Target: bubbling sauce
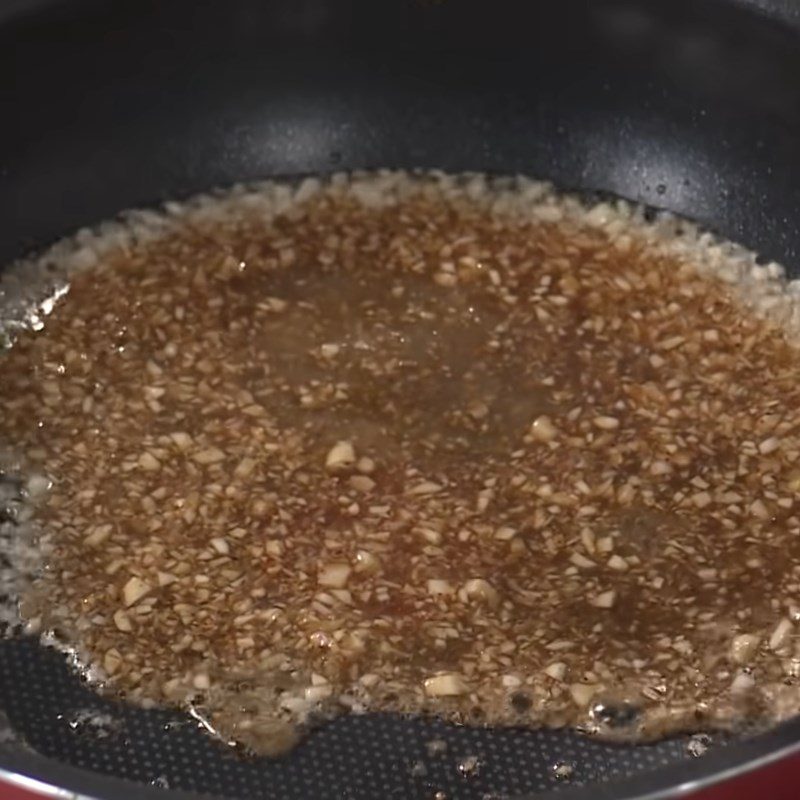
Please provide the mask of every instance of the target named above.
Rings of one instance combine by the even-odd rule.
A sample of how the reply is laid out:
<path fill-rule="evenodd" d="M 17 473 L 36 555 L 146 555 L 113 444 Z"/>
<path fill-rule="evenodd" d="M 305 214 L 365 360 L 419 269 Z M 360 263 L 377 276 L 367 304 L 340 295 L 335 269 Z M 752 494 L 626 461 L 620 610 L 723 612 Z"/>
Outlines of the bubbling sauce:
<path fill-rule="evenodd" d="M 21 331 L 2 362 L 0 440 L 13 447 L 31 491 L 44 568 L 21 591 L 20 613 L 28 625 L 74 648 L 104 688 L 138 702 L 188 707 L 223 737 L 268 755 L 292 747 L 303 727 L 331 714 L 375 710 L 436 714 L 452 720 L 507 725 L 575 726 L 610 738 L 645 739 L 678 730 L 724 727 L 744 718 L 778 719 L 800 710 L 796 621 L 800 616 L 800 359 L 793 343 L 794 297 L 771 268 L 672 219 L 650 221 L 623 204 L 589 207 L 531 181 L 384 173 L 234 190 L 131 220 L 110 238 L 84 236 L 67 258 L 69 286 L 38 331 Z"/>

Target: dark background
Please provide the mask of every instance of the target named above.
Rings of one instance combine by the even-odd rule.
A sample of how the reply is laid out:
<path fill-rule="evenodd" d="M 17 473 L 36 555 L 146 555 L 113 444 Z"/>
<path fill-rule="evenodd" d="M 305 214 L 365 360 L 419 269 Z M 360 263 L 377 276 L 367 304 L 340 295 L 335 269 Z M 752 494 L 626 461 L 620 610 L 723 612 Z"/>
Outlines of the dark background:
<path fill-rule="evenodd" d="M 0 262 L 120 210 L 255 177 L 376 166 L 432 167 L 527 173 L 572 188 L 602 189 L 689 215 L 770 257 L 798 265 L 800 161 L 800 48 L 796 29 L 777 20 L 799 12 L 793 2 L 562 0 L 558 3 L 456 0 L 232 0 L 214 3 L 178 0 L 72 0 L 40 21 L 19 10 L 0 30 Z"/>

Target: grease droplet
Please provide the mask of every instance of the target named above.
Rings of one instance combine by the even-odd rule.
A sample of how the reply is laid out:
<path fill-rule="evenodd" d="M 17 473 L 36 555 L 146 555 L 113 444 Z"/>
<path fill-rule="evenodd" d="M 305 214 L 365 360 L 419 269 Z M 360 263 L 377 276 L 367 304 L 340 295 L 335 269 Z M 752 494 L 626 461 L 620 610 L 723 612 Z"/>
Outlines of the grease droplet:
<path fill-rule="evenodd" d="M 554 776 L 558 781 L 567 781 L 573 776 L 574 770 L 574 766 L 567 762 L 559 762 L 554 764 L 552 768 Z"/>
<path fill-rule="evenodd" d="M 443 755 L 447 750 L 447 743 L 441 739 L 434 739 L 427 742 L 425 746 L 428 756 L 433 757 Z"/>
<path fill-rule="evenodd" d="M 416 761 L 411 764 L 409 772 L 411 776 L 417 778 L 426 776 L 428 771 L 426 765 L 421 761 Z"/>
<path fill-rule="evenodd" d="M 686 746 L 686 750 L 689 755 L 696 758 L 705 755 L 709 748 L 711 743 L 711 739 L 709 735 L 705 734 L 696 734 L 690 738 Z"/>
<path fill-rule="evenodd" d="M 472 778 L 478 774 L 482 765 L 480 759 L 475 755 L 470 755 L 461 760 L 458 765 L 458 770 L 463 777 L 468 778 Z"/>

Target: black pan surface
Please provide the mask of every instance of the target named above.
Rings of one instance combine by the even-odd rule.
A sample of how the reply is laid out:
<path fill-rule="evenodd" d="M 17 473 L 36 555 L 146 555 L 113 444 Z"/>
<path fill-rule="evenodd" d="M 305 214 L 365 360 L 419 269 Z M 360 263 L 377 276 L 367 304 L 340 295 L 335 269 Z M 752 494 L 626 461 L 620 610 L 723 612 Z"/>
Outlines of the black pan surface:
<path fill-rule="evenodd" d="M 529 174 L 573 189 L 608 192 L 684 214 L 798 272 L 800 268 L 800 11 L 790 2 L 730 0 L 562 0 L 558 3 L 458 0 L 244 0 L 211 3 L 185 0 L 77 0 L 29 4 L 15 0 L 0 19 L 0 264 L 126 209 L 250 179 L 357 168 L 416 167 Z M 0 769 L 103 798 L 163 797 L 166 790 L 236 798 L 371 800 L 375 798 L 432 798 L 437 791 L 466 800 L 502 797 L 623 798 L 673 796 L 689 783 L 704 782 L 800 748 L 800 721 L 759 736 L 715 737 L 706 756 L 692 758 L 686 737 L 639 747 L 604 745 L 573 733 L 459 728 L 438 722 L 377 715 L 341 719 L 324 727 L 286 759 L 241 760 L 203 735 L 189 717 L 169 712 L 139 710 L 96 697 L 55 653 L 25 640 L 0 643 L 0 707 L 22 743 L 0 730 Z M 462 775 L 458 764 L 475 755 L 482 765 L 473 776 Z M 446 752 L 429 755 L 426 742 L 444 739 Z M 558 780 L 556 765 L 573 769 L 569 780 Z"/>

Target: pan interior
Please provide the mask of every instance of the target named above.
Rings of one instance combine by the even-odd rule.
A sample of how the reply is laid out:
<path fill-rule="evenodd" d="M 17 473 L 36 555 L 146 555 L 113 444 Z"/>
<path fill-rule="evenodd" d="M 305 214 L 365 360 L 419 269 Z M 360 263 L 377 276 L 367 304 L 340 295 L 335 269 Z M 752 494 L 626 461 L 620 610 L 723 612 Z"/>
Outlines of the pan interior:
<path fill-rule="evenodd" d="M 605 190 L 688 215 L 790 267 L 799 263 L 800 225 L 796 213 L 796 188 L 800 183 L 796 138 L 800 125 L 800 48 L 793 28 L 738 4 L 713 2 L 563 3 L 556 8 L 500 3 L 487 15 L 484 3 L 383 3 L 379 14 L 371 3 L 283 2 L 234 1 L 213 10 L 144 1 L 110 4 L 80 1 L 7 22 L 0 31 L 0 67 L 18 78 L 2 91 L 18 122 L 0 129 L 0 149 L 6 156 L 0 187 L 0 261 L 7 261 L 116 211 L 250 178 L 387 165 L 534 173 L 568 187 Z M 491 731 L 385 717 L 344 718 L 324 728 L 288 760 L 245 762 L 213 744 L 187 718 L 125 707 L 99 699 L 69 672 L 62 657 L 25 641 L 0 643 L 0 704 L 17 735 L 48 759 L 141 782 L 234 797 L 430 797 L 438 790 L 458 799 L 529 793 L 643 773 L 692 758 L 685 738 L 634 748 L 600 744 L 566 732 Z M 2 744 L 9 768 L 23 761 L 13 742 Z M 482 765 L 467 776 L 458 767 L 474 755 Z M 48 762 L 38 762 L 39 775 L 59 774 Z"/>

